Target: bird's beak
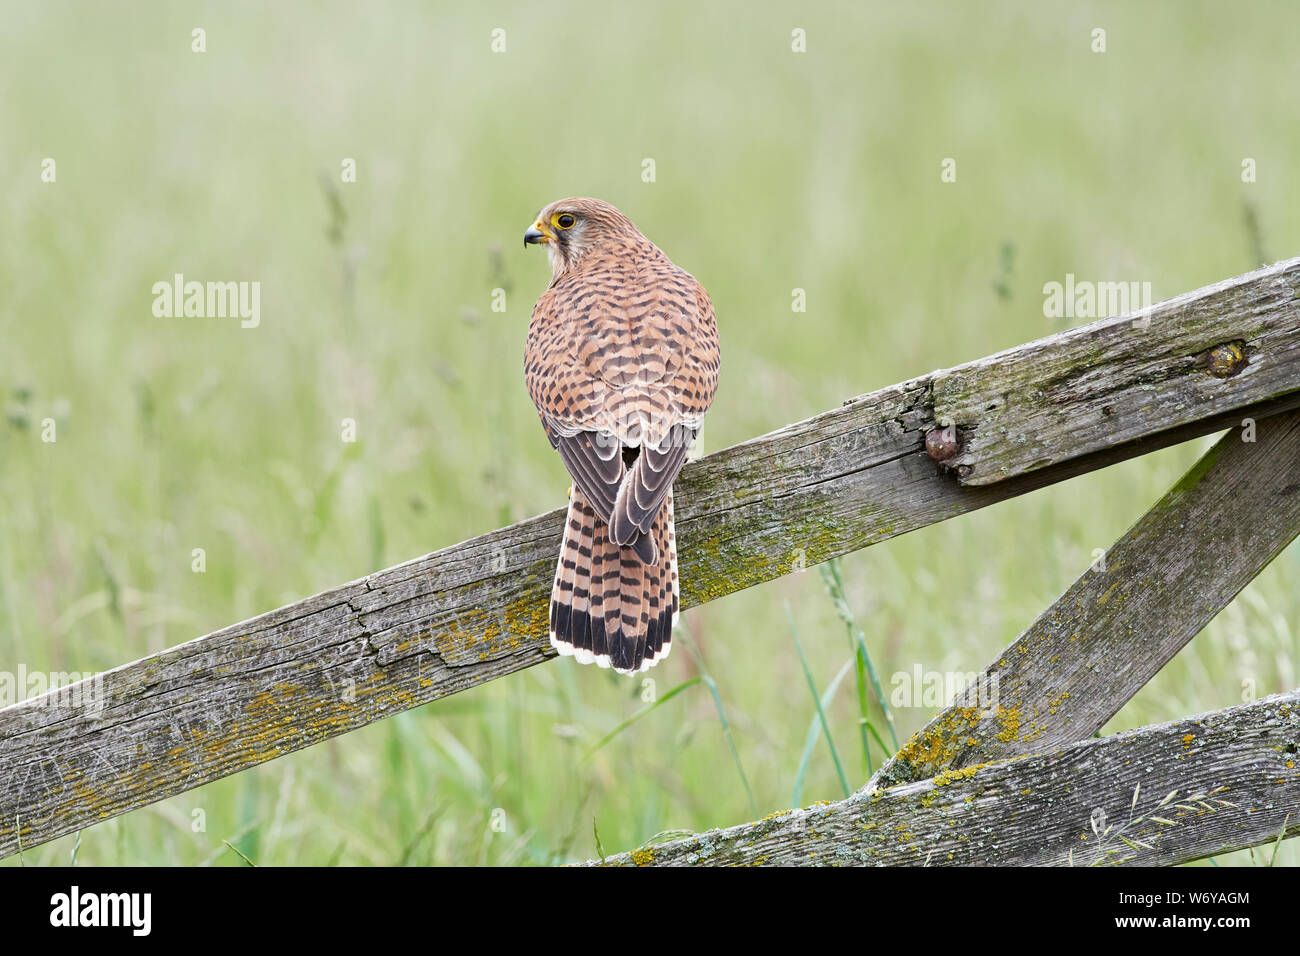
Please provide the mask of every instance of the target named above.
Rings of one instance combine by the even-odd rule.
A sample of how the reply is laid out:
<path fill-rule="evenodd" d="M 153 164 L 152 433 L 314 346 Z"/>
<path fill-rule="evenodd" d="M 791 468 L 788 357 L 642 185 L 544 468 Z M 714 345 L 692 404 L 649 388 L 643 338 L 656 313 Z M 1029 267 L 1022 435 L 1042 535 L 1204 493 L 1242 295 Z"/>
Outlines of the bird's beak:
<path fill-rule="evenodd" d="M 546 243 L 554 241 L 554 236 L 540 220 L 534 223 L 526 232 L 524 238 L 525 245 L 530 244 Z"/>

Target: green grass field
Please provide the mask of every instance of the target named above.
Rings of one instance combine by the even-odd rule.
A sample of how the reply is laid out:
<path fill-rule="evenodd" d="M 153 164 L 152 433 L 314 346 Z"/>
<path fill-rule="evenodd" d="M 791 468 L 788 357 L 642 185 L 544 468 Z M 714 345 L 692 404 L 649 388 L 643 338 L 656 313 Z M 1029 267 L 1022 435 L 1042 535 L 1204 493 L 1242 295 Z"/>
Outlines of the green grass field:
<path fill-rule="evenodd" d="M 702 438 L 710 452 L 837 405 L 848 397 L 1055 332 L 1077 321 L 1044 318 L 1042 285 L 1065 278 L 1150 282 L 1159 300 L 1300 252 L 1300 127 L 1294 121 L 1300 10 L 1290 3 L 822 4 L 310 4 L 22 3 L 3 0 L 0 116 L 0 512 L 0 670 L 100 671 L 564 502 L 568 481 L 522 386 L 522 345 L 532 303 L 550 277 L 544 254 L 519 241 L 541 205 L 568 194 L 611 200 L 711 292 L 723 343 L 722 382 Z M 843 794 L 823 739 L 800 770 L 814 708 L 790 624 L 823 691 L 851 655 L 821 574 L 810 570 L 687 612 L 677 653 L 651 673 L 658 698 L 707 669 L 718 695 L 699 681 L 591 750 L 642 706 L 643 684 L 562 659 L 528 670 L 39 847 L 11 864 L 106 864 L 545 864 L 593 857 L 643 844 L 667 830 L 699 831 Z M 903 672 L 978 672 L 1184 472 L 1212 438 L 1125 463 L 855 554 L 840 562 L 846 596 L 884 680 Z M 1292 546 L 1107 725 L 1106 733 L 1229 705 L 1300 684 L 1300 546 Z M 261 282 L 261 326 L 220 318 L 155 318 L 151 286 L 180 272 L 190 279 Z M 826 712 L 850 785 L 867 778 L 851 676 Z M 933 706 L 899 708 L 899 736 L 921 727 Z M 1221 856 L 1221 865 L 1267 863 L 1272 848 Z M 1107 52 L 1091 52 L 1093 27 L 1107 30 Z M 807 53 L 791 52 L 792 29 L 806 29 Z M 941 183 L 940 163 L 954 157 L 958 181 Z M 358 442 L 341 442 L 341 420 L 355 419 Z M 343 159 L 356 160 L 357 183 L 340 182 Z M 807 313 L 791 312 L 792 289 L 806 290 Z M 1300 849 L 1283 845 L 1277 864 L 1300 863 Z M 1257 182 L 1242 183 L 1242 159 L 1256 160 Z M 193 28 L 206 30 L 206 53 L 191 52 Z M 57 181 L 41 182 L 45 157 L 56 160 Z M 505 29 L 506 52 L 492 52 L 492 29 Z M 57 442 L 41 441 L 44 419 L 56 420 Z M 492 311 L 492 289 L 506 289 L 506 311 Z M 205 549 L 206 572 L 191 571 L 193 549 Z"/>

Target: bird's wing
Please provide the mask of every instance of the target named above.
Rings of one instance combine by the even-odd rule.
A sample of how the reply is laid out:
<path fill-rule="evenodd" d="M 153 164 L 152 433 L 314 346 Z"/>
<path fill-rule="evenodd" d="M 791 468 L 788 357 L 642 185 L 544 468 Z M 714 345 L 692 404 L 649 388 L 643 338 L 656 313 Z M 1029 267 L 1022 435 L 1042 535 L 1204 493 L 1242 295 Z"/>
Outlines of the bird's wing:
<path fill-rule="evenodd" d="M 541 421 L 553 446 L 558 451 L 574 483 L 601 518 L 608 524 L 626 469 L 617 437 L 598 430 L 576 430 L 541 413 Z"/>
<path fill-rule="evenodd" d="M 557 449 L 574 483 L 602 520 L 608 523 L 616 495 L 626 470 L 621 453 L 622 444 L 614 430 L 601 426 L 602 413 L 608 403 L 609 385 L 577 358 L 600 336 L 602 322 L 577 322 L 584 304 L 583 285 L 569 276 L 553 284 L 537 301 L 530 324 L 525 353 L 525 376 L 528 389 L 551 445 Z"/>
<path fill-rule="evenodd" d="M 641 447 L 618 490 L 610 521 L 610 538 L 617 543 L 635 542 L 638 535 L 647 535 L 685 461 L 696 431 L 685 426 L 679 426 L 670 433 L 670 438 L 660 447 L 645 445 Z"/>

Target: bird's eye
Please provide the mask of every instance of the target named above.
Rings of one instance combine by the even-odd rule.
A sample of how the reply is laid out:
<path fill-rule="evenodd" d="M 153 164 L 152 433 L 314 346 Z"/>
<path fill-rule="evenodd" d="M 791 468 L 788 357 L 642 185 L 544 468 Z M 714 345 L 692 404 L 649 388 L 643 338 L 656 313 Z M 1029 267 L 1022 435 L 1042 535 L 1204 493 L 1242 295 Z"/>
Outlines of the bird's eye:
<path fill-rule="evenodd" d="M 576 220 L 574 216 L 570 214 L 562 214 L 556 217 L 555 222 L 556 226 L 561 229 L 571 229 L 575 224 Z"/>

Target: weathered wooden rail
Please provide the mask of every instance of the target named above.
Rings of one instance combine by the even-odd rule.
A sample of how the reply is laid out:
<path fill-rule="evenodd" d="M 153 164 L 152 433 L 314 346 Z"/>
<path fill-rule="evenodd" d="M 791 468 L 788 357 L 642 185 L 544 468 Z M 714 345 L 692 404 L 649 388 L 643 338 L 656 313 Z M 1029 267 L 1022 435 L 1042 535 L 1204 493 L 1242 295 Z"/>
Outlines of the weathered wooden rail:
<path fill-rule="evenodd" d="M 1300 741 L 1300 693 L 1291 693 L 1212 713 L 1070 745 L 1038 755 L 974 766 L 886 789 L 864 788 L 844 801 L 777 814 L 767 819 L 594 861 L 608 865 L 1060 865 L 1169 865 L 1300 834 L 1295 812 L 1300 799 L 1300 780 L 1281 740 Z"/>
<path fill-rule="evenodd" d="M 702 459 L 682 473 L 678 509 L 683 604 L 689 606 L 1106 465 L 1250 421 L 1254 442 L 1233 431 L 1109 552 L 1106 571 L 1082 578 L 987 670 L 1000 676 L 997 708 L 950 708 L 914 739 L 851 800 L 615 858 L 608 862 L 1093 862 L 1077 829 L 1105 814 L 1123 841 L 1097 828 L 1101 862 L 1174 862 L 1295 833 L 1300 824 L 1296 762 L 1296 701 L 1289 696 L 1100 741 L 1086 739 L 1300 531 L 1300 337 L 1300 259 L 1292 259 L 1155 305 L 853 399 L 842 407 Z M 0 856 L 7 855 L 547 659 L 546 599 L 563 513 L 555 511 L 380 572 L 105 673 L 91 690 L 52 693 L 0 710 Z M 1119 768 L 1136 753 L 1153 769 L 1144 777 Z M 1147 806 L 1177 790 L 1164 812 Z"/>

